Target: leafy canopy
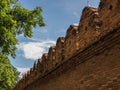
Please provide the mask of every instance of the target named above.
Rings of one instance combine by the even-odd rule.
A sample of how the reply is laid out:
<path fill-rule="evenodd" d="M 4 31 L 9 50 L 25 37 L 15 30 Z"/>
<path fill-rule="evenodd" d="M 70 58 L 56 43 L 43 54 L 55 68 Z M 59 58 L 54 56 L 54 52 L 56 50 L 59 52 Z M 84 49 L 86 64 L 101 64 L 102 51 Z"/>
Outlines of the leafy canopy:
<path fill-rule="evenodd" d="M 19 73 L 17 71 L 10 63 L 9 59 L 6 57 L 8 56 L 6 56 L 1 53 L 0 54 L 0 90 L 11 90 L 11 87 L 18 81 L 18 77 Z"/>
<path fill-rule="evenodd" d="M 42 10 L 41 7 L 37 7 L 32 10 L 27 9 L 17 4 L 18 0 L 0 0 L 0 52 L 1 52 L 6 55 L 12 55 L 10 56 L 14 57 L 16 56 L 15 52 L 16 48 L 16 44 L 18 44 L 18 41 L 16 37 L 17 35 L 22 34 L 26 37 L 32 37 L 32 27 L 36 27 L 38 24 L 41 28 L 41 26 L 45 26 L 45 24 L 43 20 L 42 14 Z"/>

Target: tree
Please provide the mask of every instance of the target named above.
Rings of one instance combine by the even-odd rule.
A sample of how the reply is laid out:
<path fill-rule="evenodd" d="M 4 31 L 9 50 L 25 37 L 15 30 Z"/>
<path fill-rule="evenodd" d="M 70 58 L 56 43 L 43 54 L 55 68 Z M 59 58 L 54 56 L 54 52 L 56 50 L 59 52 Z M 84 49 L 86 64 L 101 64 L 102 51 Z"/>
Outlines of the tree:
<path fill-rule="evenodd" d="M 16 37 L 17 35 L 22 34 L 25 36 L 23 37 L 32 37 L 32 28 L 38 26 L 45 26 L 45 24 L 43 20 L 42 13 L 42 9 L 41 7 L 37 7 L 32 10 L 29 10 L 17 4 L 18 0 L 0 0 L 0 90 L 10 90 L 13 85 L 17 82 L 19 73 L 17 71 L 10 63 L 9 58 L 8 60 L 8 55 L 11 55 L 14 59 L 16 55 L 15 53 L 16 47 L 16 46 L 18 43 L 18 39 Z"/>
<path fill-rule="evenodd" d="M 32 10 L 29 10 L 17 4 L 18 0 L 1 0 L 0 3 L 0 52 L 1 52 L 6 55 L 11 55 L 14 59 L 16 55 L 15 52 L 16 48 L 16 44 L 18 44 L 18 39 L 15 37 L 20 34 L 24 34 L 25 37 L 32 37 L 32 27 L 36 27 L 38 24 L 41 28 L 41 26 L 45 26 L 45 24 L 43 20 L 42 13 L 42 9 L 41 7 L 37 7 Z"/>
<path fill-rule="evenodd" d="M 11 65 L 9 60 L 7 56 L 2 54 L 1 52 L 0 55 L 0 90 L 11 90 L 12 86 L 18 81 L 19 72 L 17 72 L 17 70 Z"/>

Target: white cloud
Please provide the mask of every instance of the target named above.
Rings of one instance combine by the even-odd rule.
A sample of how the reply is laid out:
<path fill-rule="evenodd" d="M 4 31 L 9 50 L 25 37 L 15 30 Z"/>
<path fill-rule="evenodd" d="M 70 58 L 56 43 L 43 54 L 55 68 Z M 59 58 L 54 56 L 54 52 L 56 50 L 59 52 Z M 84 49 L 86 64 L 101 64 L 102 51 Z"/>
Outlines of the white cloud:
<path fill-rule="evenodd" d="M 23 56 L 27 59 L 35 60 L 41 57 L 43 53 L 47 52 L 47 50 L 51 45 L 55 45 L 55 41 L 47 40 L 49 41 L 32 42 L 25 43 L 21 43 L 17 46 L 18 50 L 22 50 L 23 52 Z"/>
<path fill-rule="evenodd" d="M 28 68 L 16 67 L 19 72 L 20 72 L 20 76 L 18 77 L 23 78 L 21 77 L 25 75 L 25 72 L 26 74 L 29 69 L 30 71 L 30 68 Z"/>
<path fill-rule="evenodd" d="M 74 23 L 73 25 L 78 26 L 79 24 L 78 23 Z"/>
<path fill-rule="evenodd" d="M 30 68 L 26 68 L 16 67 L 19 72 L 22 73 L 26 73 L 29 69 L 30 71 Z"/>

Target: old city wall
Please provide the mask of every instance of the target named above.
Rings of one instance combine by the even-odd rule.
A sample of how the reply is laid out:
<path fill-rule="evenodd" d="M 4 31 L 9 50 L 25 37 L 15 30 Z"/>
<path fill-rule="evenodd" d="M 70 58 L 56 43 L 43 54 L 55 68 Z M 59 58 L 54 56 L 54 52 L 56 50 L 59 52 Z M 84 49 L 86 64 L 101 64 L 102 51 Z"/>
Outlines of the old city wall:
<path fill-rule="evenodd" d="M 110 28 L 114 26 L 119 22 L 120 18 L 120 7 L 119 3 L 120 5 L 120 0 L 101 0 L 100 5 L 99 3 L 99 8 L 98 8 L 100 19 L 102 23 L 101 29 L 102 27 L 102 32 L 103 32 L 110 29 Z M 106 27 L 106 26 L 110 26 L 111 27 Z"/>
<path fill-rule="evenodd" d="M 107 90 L 107 88 L 120 88 L 120 70 L 119 72 L 120 64 L 120 8 L 119 3 L 120 5 L 120 0 L 101 0 L 100 4 L 98 8 L 86 7 L 83 10 L 79 25 L 78 26 L 74 25 L 70 25 L 68 29 L 65 37 L 59 37 L 57 41 L 56 46 L 51 46 L 48 52 L 48 55 L 47 53 L 42 55 L 41 59 L 38 59 L 38 62 L 34 64 L 33 68 L 30 69 L 27 73 L 18 83 L 13 89 L 14 90 L 57 90 L 55 89 L 62 90 L 68 90 L 66 89 L 75 90 L 95 90 L 93 89 L 102 90 Z M 116 90 L 118 89 L 114 89 L 112 90 Z"/>
<path fill-rule="evenodd" d="M 67 89 L 74 90 L 95 90 L 93 89 L 100 90 L 110 90 L 107 88 L 112 88 L 112 90 L 118 90 L 120 87 L 120 70 L 119 72 L 120 66 L 120 28 L 119 30 L 119 34 L 117 35 L 112 34 L 109 36 L 100 40 L 100 41 L 95 43 L 94 46 L 89 47 L 85 50 L 76 54 L 67 61 L 62 64 L 61 66 L 56 68 L 57 69 L 53 71 L 45 76 L 41 78 L 40 78 L 33 83 L 28 86 L 29 87 L 24 88 L 24 90 L 69 90 Z M 104 47 L 102 46 L 105 45 Z M 116 33 L 118 33 L 117 31 Z M 109 37 L 110 39 L 108 39 Z M 102 44 L 101 42 L 102 40 Z M 111 35 L 111 38 L 110 37 Z"/>
<path fill-rule="evenodd" d="M 65 50 L 64 52 L 65 56 L 65 59 L 70 58 L 68 57 L 72 56 L 72 54 L 76 52 L 77 48 L 77 39 L 76 35 L 77 37 L 77 32 L 78 26 L 72 25 L 71 24 L 67 31 L 65 38 L 64 46 Z"/>
<path fill-rule="evenodd" d="M 56 63 L 59 63 L 63 61 L 65 57 L 64 56 L 64 50 L 65 52 L 64 48 L 65 50 L 64 45 L 65 38 L 63 37 L 59 37 L 57 40 L 55 51 L 56 52 L 55 55 L 55 59 Z"/>

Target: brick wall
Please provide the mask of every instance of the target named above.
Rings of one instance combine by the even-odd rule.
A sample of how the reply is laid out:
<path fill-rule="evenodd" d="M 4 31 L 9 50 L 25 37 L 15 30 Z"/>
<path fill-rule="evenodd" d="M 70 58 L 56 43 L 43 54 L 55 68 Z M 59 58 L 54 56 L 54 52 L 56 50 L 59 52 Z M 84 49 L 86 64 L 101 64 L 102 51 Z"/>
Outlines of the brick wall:
<path fill-rule="evenodd" d="M 69 90 L 67 89 L 74 90 L 115 90 L 119 90 L 120 86 L 119 84 L 120 80 L 120 39 L 120 26 L 117 30 L 108 34 L 104 37 L 100 38 L 100 40 L 95 42 L 84 50 L 75 54 L 68 60 L 63 63 L 58 67 L 55 68 L 52 72 L 41 78 L 40 78 L 22 90 Z"/>
<path fill-rule="evenodd" d="M 119 90 L 120 88 L 120 56 L 120 0 L 101 0 L 100 4 L 98 8 L 86 7 L 83 10 L 79 25 L 78 26 L 72 25 L 71 24 L 67 31 L 65 38 L 63 37 L 59 37 L 57 41 L 56 46 L 51 46 L 49 49 L 48 54 L 43 54 L 43 55 L 39 60 L 38 58 L 38 62 L 34 64 L 33 68 L 31 68 L 17 84 L 13 89 L 14 90 L 65 90 L 69 90 L 67 89 L 74 90 Z"/>

